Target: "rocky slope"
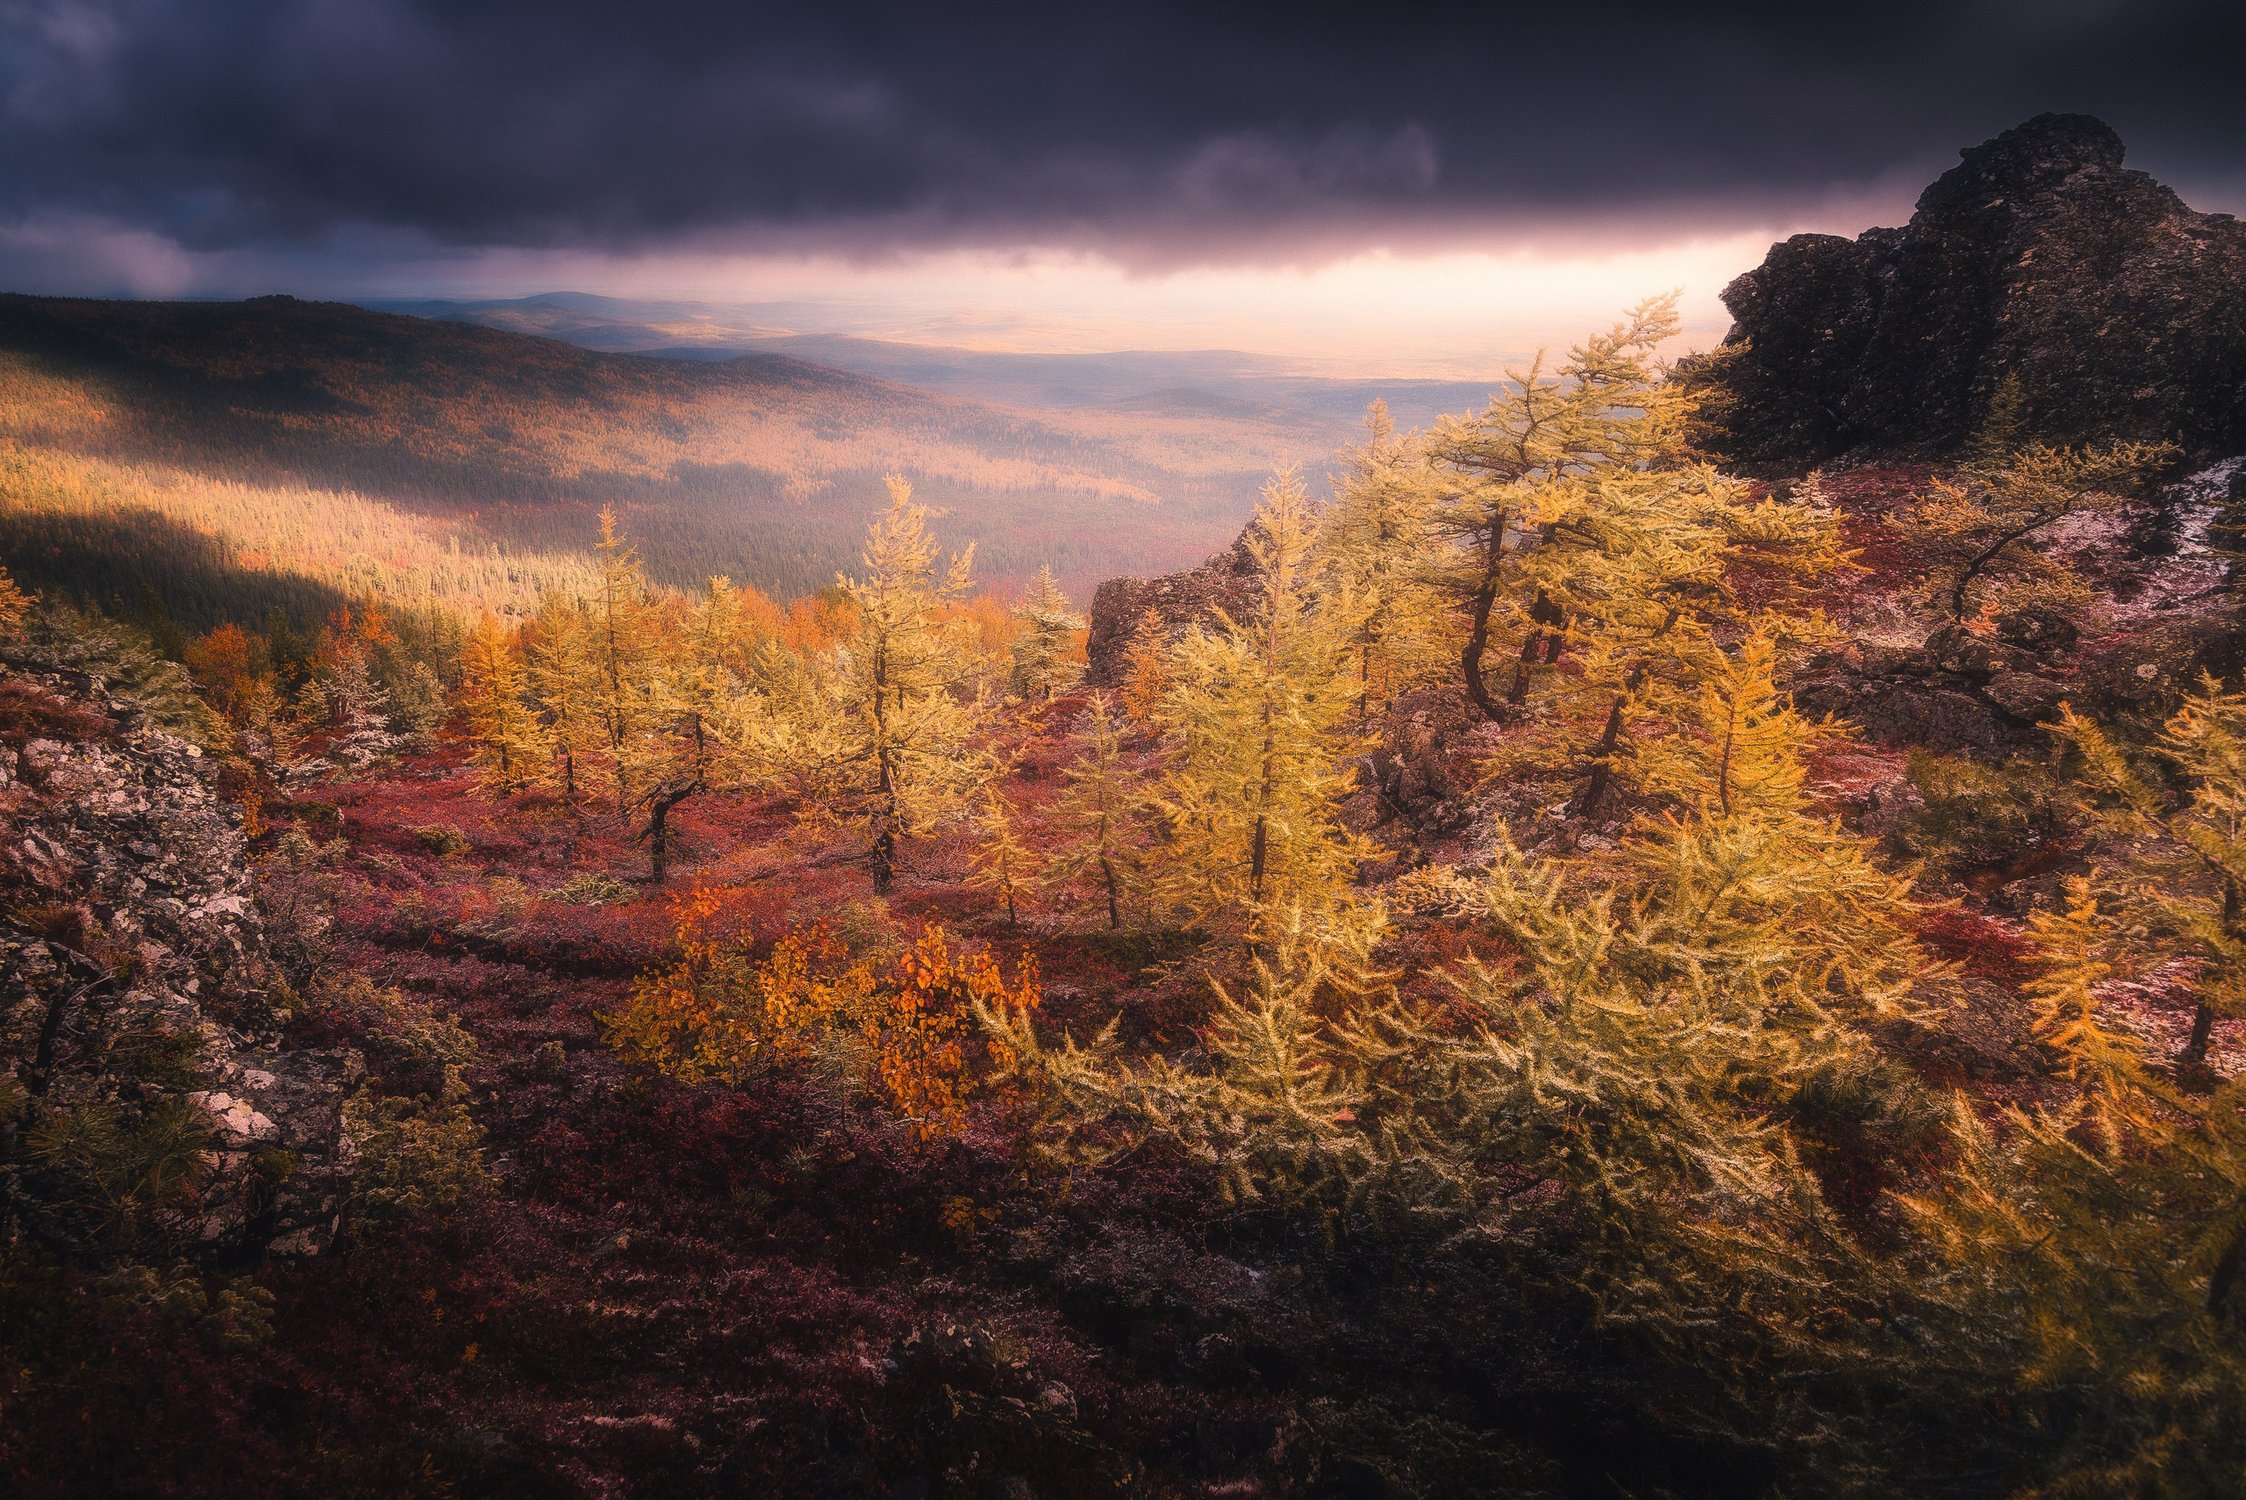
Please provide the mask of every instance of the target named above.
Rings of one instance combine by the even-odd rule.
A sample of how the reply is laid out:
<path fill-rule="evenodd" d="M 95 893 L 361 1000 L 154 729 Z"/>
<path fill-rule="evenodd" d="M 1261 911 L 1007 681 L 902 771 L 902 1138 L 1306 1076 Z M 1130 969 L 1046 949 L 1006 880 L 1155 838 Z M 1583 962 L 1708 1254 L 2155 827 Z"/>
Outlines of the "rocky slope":
<path fill-rule="evenodd" d="M 275 975 L 238 820 L 213 791 L 203 750 L 153 724 L 94 677 L 24 664 L 0 667 L 0 1107 L 0 1223 L 67 1256 L 114 1235 L 109 1209 L 77 1190 L 88 1177 L 106 1178 L 119 1142 L 137 1143 L 152 1183 L 126 1185 L 154 1205 L 155 1233 L 179 1254 L 317 1254 L 333 1235 L 355 1157 L 342 1106 L 361 1069 L 353 1053 L 281 1049 L 271 993 Z"/>
<path fill-rule="evenodd" d="M 1855 452 L 1952 449 L 1979 428 L 2003 382 L 2016 376 L 2030 435 L 2058 442 L 2111 436 L 2175 440 L 2202 461 L 2246 450 L 2246 227 L 2229 215 L 2197 213 L 2151 175 L 2123 167 L 2124 143 L 2104 122 L 2083 115 L 2045 114 L 1962 153 L 1962 162 L 1925 190 L 1907 227 L 1871 229 L 1853 240 L 1805 233 L 1774 246 L 1763 264 L 1734 281 L 1722 294 L 1736 321 L 1725 346 L 1736 353 L 1720 375 L 1731 394 L 1730 447 L 1746 463 L 1797 468 Z"/>

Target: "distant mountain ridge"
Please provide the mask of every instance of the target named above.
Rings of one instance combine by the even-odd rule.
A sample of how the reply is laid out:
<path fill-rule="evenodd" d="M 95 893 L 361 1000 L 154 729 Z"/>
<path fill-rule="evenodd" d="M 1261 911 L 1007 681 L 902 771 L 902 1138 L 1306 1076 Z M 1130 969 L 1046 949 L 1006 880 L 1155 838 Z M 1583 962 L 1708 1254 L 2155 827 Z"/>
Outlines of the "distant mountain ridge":
<path fill-rule="evenodd" d="M 1732 449 L 1751 464 L 1803 466 L 1852 452 L 1953 449 L 1978 429 L 2000 387 L 2016 381 L 2030 435 L 2061 442 L 2115 436 L 2175 440 L 2190 455 L 2206 459 L 2246 451 L 2246 228 L 2230 215 L 2197 213 L 2147 173 L 2123 168 L 2123 141 L 2106 123 L 2086 115 L 2044 114 L 1973 148 L 1923 194 L 1907 227 L 1871 229 L 1855 239 L 1797 234 L 1723 292 L 1736 321 L 1726 343 L 1735 354 L 1720 376 L 1731 396 Z"/>
<path fill-rule="evenodd" d="M 788 332 L 776 325 L 801 320 L 808 308 L 786 303 L 740 305 L 622 299 L 561 291 L 513 299 L 373 301 L 370 308 L 538 334 L 594 349 L 714 363 L 752 353 L 778 353 L 939 393 L 1031 407 L 1140 409 L 1160 397 L 1174 404 L 1191 392 L 1227 413 L 1352 426 L 1373 399 L 1385 400 L 1403 427 L 1425 426 L 1440 415 L 1480 407 L 1500 375 L 1480 380 L 1336 376 L 1305 373 L 1299 362 L 1233 350 L 1125 350 L 1089 353 L 1003 352 L 830 333 Z"/>

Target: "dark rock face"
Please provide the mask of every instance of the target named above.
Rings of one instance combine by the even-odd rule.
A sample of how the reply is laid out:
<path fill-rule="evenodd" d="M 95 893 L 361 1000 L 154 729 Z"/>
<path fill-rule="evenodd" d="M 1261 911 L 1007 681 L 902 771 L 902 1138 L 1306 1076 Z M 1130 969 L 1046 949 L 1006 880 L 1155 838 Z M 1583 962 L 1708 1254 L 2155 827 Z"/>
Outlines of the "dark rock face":
<path fill-rule="evenodd" d="M 2196 213 L 2147 173 L 2125 169 L 2120 137 L 2092 116 L 2045 114 L 1962 154 L 1963 160 L 1925 191 L 1907 228 L 1870 230 L 1854 240 L 1803 234 L 1773 247 L 1764 264 L 1734 281 L 1722 294 L 1736 321 L 1726 344 L 1746 346 L 1721 377 L 1734 399 L 1727 419 L 1732 450 L 1747 464 L 1801 466 L 1859 451 L 1952 450 L 1979 429 L 2005 378 L 2017 377 L 2029 436 L 2057 442 L 2116 437 L 2178 440 L 2189 456 L 2213 457 L 2246 449 L 2246 227 L 2228 215 Z"/>
<path fill-rule="evenodd" d="M 1172 633 L 1211 617 L 1218 608 L 1240 619 L 1253 608 L 1261 577 L 1245 531 L 1229 549 L 1194 568 L 1152 579 L 1122 577 L 1103 581 L 1094 592 L 1088 615 L 1086 684 L 1100 688 L 1115 686 L 1121 679 L 1123 657 L 1145 612 L 1152 607 Z"/>

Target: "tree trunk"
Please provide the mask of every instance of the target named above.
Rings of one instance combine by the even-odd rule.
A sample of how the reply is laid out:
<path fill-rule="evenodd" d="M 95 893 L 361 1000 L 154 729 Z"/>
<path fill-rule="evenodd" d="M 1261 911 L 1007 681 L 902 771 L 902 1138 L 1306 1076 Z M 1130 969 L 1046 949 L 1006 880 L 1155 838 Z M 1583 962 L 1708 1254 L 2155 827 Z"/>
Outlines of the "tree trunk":
<path fill-rule="evenodd" d="M 885 822 L 875 837 L 870 855 L 873 892 L 878 895 L 888 895 L 893 883 L 895 859 L 895 833 Z"/>
<path fill-rule="evenodd" d="M 1491 696 L 1483 676 L 1483 662 L 1488 646 L 1490 617 L 1496 597 L 1496 581 L 1493 575 L 1477 590 L 1471 607 L 1469 635 L 1460 660 L 1467 696 L 1485 717 L 1494 721 L 1502 717 L 1502 711 Z"/>
<path fill-rule="evenodd" d="M 1615 695 L 1600 742 L 1594 752 L 1593 764 L 1584 787 L 1577 798 L 1576 816 L 1587 818 L 1595 816 L 1611 781 L 1611 758 L 1618 746 L 1624 706 L 1627 696 L 1627 691 Z"/>
<path fill-rule="evenodd" d="M 648 799 L 649 821 L 645 835 L 650 843 L 651 867 L 651 883 L 662 884 L 667 880 L 669 852 L 668 818 L 674 807 L 701 789 L 699 783 L 670 783 L 650 794 Z"/>
<path fill-rule="evenodd" d="M 2186 1043 L 2178 1057 L 2178 1065 L 2194 1067 L 2204 1064 L 2210 1047 L 2214 1010 L 2207 1001 L 2201 999 L 2195 1012 L 2193 1026 Z M 2246 903 L 2237 883 L 2226 876 L 2223 882 L 2223 909 L 2222 918 L 2224 930 L 2235 937 L 2239 932 L 2242 910 Z"/>
<path fill-rule="evenodd" d="M 1484 716 L 1494 721 L 1503 718 L 1503 712 L 1491 697 L 1483 677 L 1483 662 L 1488 647 L 1490 621 L 1500 584 L 1500 567 L 1509 517 L 1499 514 L 1484 539 L 1483 577 L 1471 600 L 1469 635 L 1460 660 L 1467 695 Z"/>
<path fill-rule="evenodd" d="M 2191 1032 L 2178 1058 L 2179 1063 L 2188 1066 L 2197 1066 L 2205 1062 L 2210 1048 L 2212 1023 L 2215 1011 L 2205 1000 L 2198 1002 Z"/>
<path fill-rule="evenodd" d="M 2005 531 L 1968 561 L 1960 571 L 1950 592 L 1953 620 L 1962 621 L 1969 588 L 1981 574 L 2006 548 L 2056 519 L 2056 515 L 2039 512 L 2027 522 Z"/>
<path fill-rule="evenodd" d="M 1530 611 L 1532 627 L 1524 639 L 1507 699 L 1509 707 L 1517 707 L 1526 701 L 1529 684 L 1529 671 L 1541 652 L 1543 663 L 1549 665 L 1556 662 L 1565 639 L 1559 627 L 1565 623 L 1565 612 L 1552 602 L 1545 590 L 1540 588 Z"/>
<path fill-rule="evenodd" d="M 1618 748 L 1625 707 L 1629 699 L 1642 685 L 1647 669 L 1641 664 L 1633 669 L 1622 690 L 1615 695 L 1599 742 L 1593 753 L 1593 764 L 1585 785 L 1576 802 L 1575 815 L 1584 818 L 1595 817 L 1612 780 L 1611 760 Z"/>
<path fill-rule="evenodd" d="M 1507 706 L 1516 708 L 1525 703 L 1528 694 L 1529 670 L 1537 655 L 1542 639 L 1542 630 L 1532 629 L 1524 639 L 1506 699 Z"/>
<path fill-rule="evenodd" d="M 1122 927 L 1119 904 L 1118 880 L 1111 860 L 1103 855 L 1100 860 L 1106 889 L 1107 902 L 1112 931 L 1119 931 Z"/>

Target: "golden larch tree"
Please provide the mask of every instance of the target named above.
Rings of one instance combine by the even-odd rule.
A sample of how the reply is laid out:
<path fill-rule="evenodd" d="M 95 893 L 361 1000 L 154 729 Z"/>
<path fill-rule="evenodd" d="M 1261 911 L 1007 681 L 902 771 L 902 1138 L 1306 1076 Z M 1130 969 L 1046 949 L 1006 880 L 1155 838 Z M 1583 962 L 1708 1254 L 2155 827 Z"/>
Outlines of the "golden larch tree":
<path fill-rule="evenodd" d="M 1047 566 L 1041 566 L 1029 591 L 1014 614 L 1021 630 L 1012 645 L 1012 685 L 1017 693 L 1035 700 L 1049 700 L 1056 689 L 1065 687 L 1077 676 L 1076 634 L 1084 625 Z"/>
<path fill-rule="evenodd" d="M 1079 755 L 1063 772 L 1065 787 L 1054 803 L 1055 845 L 1042 873 L 1048 889 L 1063 890 L 1087 883 L 1095 884 L 1104 898 L 1110 930 L 1122 930 L 1126 901 L 1135 899 L 1144 875 L 1143 821 L 1149 809 L 1144 788 L 1124 753 L 1122 727 L 1106 694 L 1091 694 L 1078 735 Z"/>
<path fill-rule="evenodd" d="M 475 756 L 484 784 L 499 792 L 513 792 L 537 779 L 547 759 L 547 735 L 530 701 L 528 675 L 516 637 L 493 616 L 486 613 L 469 633 L 463 649 L 460 699 L 474 747 Z"/>
<path fill-rule="evenodd" d="M 1263 580 L 1258 608 L 1243 622 L 1220 613 L 1212 624 L 1190 627 L 1171 653 L 1172 680 L 1157 712 L 1169 759 L 1157 801 L 1169 836 L 1158 873 L 1163 896 L 1196 924 L 1253 931 L 1267 907 L 1329 909 L 1341 901 L 1367 851 L 1365 841 L 1342 826 L 1337 808 L 1355 786 L 1354 679 L 1346 600 L 1320 607 L 1309 562 L 1316 521 L 1305 487 L 1293 470 L 1281 470 L 1267 486 L 1247 540 Z"/>

